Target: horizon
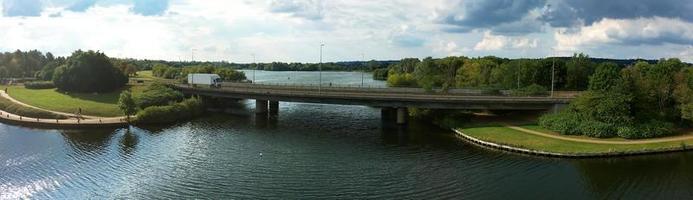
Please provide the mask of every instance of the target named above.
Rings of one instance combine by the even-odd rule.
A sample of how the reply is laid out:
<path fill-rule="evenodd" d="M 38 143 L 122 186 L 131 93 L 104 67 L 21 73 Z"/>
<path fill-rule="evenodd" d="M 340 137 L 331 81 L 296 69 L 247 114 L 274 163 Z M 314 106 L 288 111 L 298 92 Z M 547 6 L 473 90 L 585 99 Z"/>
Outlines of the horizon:
<path fill-rule="evenodd" d="M 257 63 L 280 62 L 318 63 L 320 44 L 324 44 L 324 62 L 383 60 L 398 60 L 404 58 L 414 58 L 459 56 L 476 57 L 493 56 L 512 59 L 525 58 L 565 57 L 577 53 L 584 53 L 596 58 L 657 60 L 661 58 L 678 58 L 687 63 L 693 62 L 693 13 L 693 2 L 671 0 L 655 2 L 643 0 L 622 2 L 572 1 L 550 0 L 512 1 L 437 0 L 424 3 L 406 0 L 394 1 L 332 1 L 310 0 L 278 1 L 217 1 L 157 0 L 138 1 L 124 0 L 1 0 L 0 26 L 7 30 L 0 33 L 0 52 L 34 50 L 51 52 L 57 56 L 69 56 L 75 49 L 96 50 L 107 53 L 109 57 L 173 61 L 225 61 L 233 63 L 253 63 L 253 54 Z"/>

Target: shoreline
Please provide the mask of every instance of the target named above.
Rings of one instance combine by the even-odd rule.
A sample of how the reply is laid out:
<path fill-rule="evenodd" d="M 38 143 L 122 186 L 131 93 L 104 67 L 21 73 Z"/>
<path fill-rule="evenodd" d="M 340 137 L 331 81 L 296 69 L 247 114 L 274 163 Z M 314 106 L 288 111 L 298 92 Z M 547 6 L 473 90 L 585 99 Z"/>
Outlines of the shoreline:
<path fill-rule="evenodd" d="M 684 146 L 672 148 L 661 148 L 630 151 L 599 152 L 597 153 L 561 153 L 530 149 L 522 147 L 516 147 L 511 144 L 503 144 L 486 141 L 470 136 L 458 129 L 452 129 L 456 134 L 467 142 L 479 146 L 499 150 L 506 152 L 516 153 L 528 155 L 547 157 L 562 158 L 601 158 L 620 157 L 644 155 L 661 154 L 667 153 L 684 152 L 693 150 L 693 147 L 688 147 Z"/>

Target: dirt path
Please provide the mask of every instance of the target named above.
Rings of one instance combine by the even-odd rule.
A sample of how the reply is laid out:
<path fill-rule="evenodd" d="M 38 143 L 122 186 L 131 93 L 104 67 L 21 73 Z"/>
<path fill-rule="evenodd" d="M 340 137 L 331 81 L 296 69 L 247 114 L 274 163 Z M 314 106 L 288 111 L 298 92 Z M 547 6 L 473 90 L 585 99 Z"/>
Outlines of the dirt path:
<path fill-rule="evenodd" d="M 688 140 L 693 140 L 693 135 L 689 134 L 678 136 L 661 138 L 649 139 L 636 140 L 628 141 L 611 141 L 596 139 L 589 139 L 577 138 L 555 135 L 541 132 L 524 128 L 517 126 L 510 125 L 506 125 L 506 127 L 515 130 L 530 134 L 556 139 L 563 140 L 578 142 L 598 144 L 646 144 L 668 142 L 674 142 Z"/>

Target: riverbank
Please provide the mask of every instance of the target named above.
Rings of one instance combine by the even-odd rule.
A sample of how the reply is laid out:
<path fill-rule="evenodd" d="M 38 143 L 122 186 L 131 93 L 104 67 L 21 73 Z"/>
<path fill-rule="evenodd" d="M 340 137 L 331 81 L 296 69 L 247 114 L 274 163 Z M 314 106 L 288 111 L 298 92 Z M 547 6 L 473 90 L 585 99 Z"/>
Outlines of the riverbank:
<path fill-rule="evenodd" d="M 61 113 L 64 115 L 73 115 L 81 110 L 82 117 L 92 118 L 101 117 L 117 117 L 122 115 L 122 111 L 118 108 L 117 102 L 120 94 L 123 90 L 129 90 L 134 94 L 138 94 L 146 87 L 142 85 L 130 85 L 120 90 L 107 93 L 94 94 L 78 93 L 65 93 L 59 92 L 55 89 L 27 89 L 22 86 L 6 86 L 9 97 L 32 107 Z"/>
<path fill-rule="evenodd" d="M 17 125 L 34 128 L 86 128 L 119 127 L 124 127 L 128 125 L 127 118 L 122 116 L 118 117 L 104 117 L 83 115 L 79 115 L 51 110 L 41 108 L 24 103 L 13 98 L 3 91 L 0 91 L 0 101 L 6 104 L 5 108 L 13 108 L 12 110 L 0 108 L 0 122 L 7 124 Z"/>
<path fill-rule="evenodd" d="M 570 157 L 574 158 L 591 157 L 604 157 L 625 156 L 649 154 L 686 151 L 693 150 L 693 133 L 688 133 L 682 135 L 662 138 L 638 140 L 612 139 L 594 139 L 585 137 L 569 136 L 563 136 L 541 128 L 535 125 L 512 126 L 510 125 L 493 124 L 483 126 L 452 129 L 461 137 L 466 140 L 479 145 L 512 152 L 535 155 L 555 157 Z"/>

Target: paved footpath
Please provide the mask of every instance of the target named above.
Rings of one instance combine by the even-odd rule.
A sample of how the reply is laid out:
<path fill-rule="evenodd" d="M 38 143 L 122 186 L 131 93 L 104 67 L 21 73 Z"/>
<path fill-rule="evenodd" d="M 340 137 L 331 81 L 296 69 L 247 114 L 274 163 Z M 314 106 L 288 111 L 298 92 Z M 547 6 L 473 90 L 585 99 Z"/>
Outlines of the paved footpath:
<path fill-rule="evenodd" d="M 520 127 L 519 126 L 507 125 L 508 128 L 526 133 L 555 139 L 571 141 L 576 142 L 590 143 L 597 144 L 646 144 L 668 142 L 673 142 L 689 140 L 693 140 L 693 135 L 689 134 L 678 136 L 661 138 L 649 139 L 634 140 L 628 141 L 613 141 L 596 139 L 576 138 L 557 135 L 546 133 L 541 132 Z"/>
<path fill-rule="evenodd" d="M 26 125 L 49 126 L 65 126 L 69 127 L 90 126 L 118 126 L 127 125 L 127 117 L 123 116 L 119 117 L 109 117 L 87 116 L 84 115 L 80 116 L 74 114 L 54 111 L 49 110 L 29 105 L 19 101 L 11 97 L 6 93 L 0 89 L 0 98 L 5 98 L 17 104 L 28 107 L 52 113 L 69 117 L 69 119 L 41 119 L 21 116 L 1 110 L 0 111 L 0 120 Z"/>

